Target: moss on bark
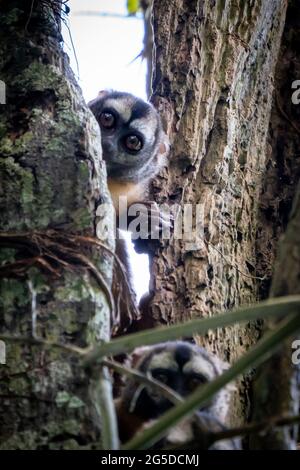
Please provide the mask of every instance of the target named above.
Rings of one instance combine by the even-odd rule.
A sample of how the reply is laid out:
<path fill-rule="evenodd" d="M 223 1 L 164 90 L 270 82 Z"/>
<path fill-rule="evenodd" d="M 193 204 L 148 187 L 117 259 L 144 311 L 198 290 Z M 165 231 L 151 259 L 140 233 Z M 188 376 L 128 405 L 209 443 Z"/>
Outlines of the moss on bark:
<path fill-rule="evenodd" d="M 34 233 L 47 234 L 54 230 L 58 234 L 96 236 L 96 209 L 100 202 L 110 202 L 106 184 L 106 174 L 101 158 L 101 146 L 98 126 L 83 100 L 61 46 L 59 2 L 14 0 L 0 3 L 0 77 L 6 83 L 7 95 L 0 117 L 0 232 L 21 236 L 26 233 L 34 240 Z M 0 449 L 49 449 L 99 448 L 101 424 L 95 401 L 91 398 L 95 387 L 94 378 L 81 369 L 78 358 L 60 350 L 44 349 L 30 344 L 9 342 L 7 346 L 7 362 L 0 369 Z M 10 246 L 7 240 L 1 251 L 1 266 L 35 258 L 35 262 L 23 271 L 13 270 L 10 275 L 2 273 L 0 281 L 0 332 L 13 335 L 34 336 L 47 340 L 78 345 L 84 347 L 109 338 L 110 322 L 110 311 L 106 294 L 89 271 L 62 254 L 60 260 L 47 257 L 45 249 L 41 247 L 41 253 L 32 253 L 27 243 Z M 112 260 L 97 249 L 78 245 L 78 251 L 89 258 L 109 284 L 111 278 Z M 107 218 L 108 233 L 113 241 L 111 223 Z M 61 260 L 70 264 L 64 270 Z"/>

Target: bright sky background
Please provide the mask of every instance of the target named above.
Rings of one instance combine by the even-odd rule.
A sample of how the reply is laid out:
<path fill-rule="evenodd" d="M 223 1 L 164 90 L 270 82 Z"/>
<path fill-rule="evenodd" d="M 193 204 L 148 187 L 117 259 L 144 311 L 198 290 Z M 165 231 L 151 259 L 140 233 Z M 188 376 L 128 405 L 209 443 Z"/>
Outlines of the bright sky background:
<path fill-rule="evenodd" d="M 122 91 L 127 91 L 146 100 L 145 85 L 146 64 L 140 58 L 133 62 L 143 48 L 143 38 L 144 30 L 142 18 L 127 17 L 126 0 L 70 0 L 68 4 L 72 10 L 69 15 L 70 29 L 79 65 L 79 83 L 82 88 L 84 96 L 87 101 L 95 97 L 100 90 L 110 88 Z M 64 36 L 66 43 L 66 49 L 71 59 L 71 64 L 77 76 L 77 67 L 68 33 L 64 32 Z M 99 13 L 124 15 L 124 18 L 95 16 Z M 94 17 L 83 14 L 87 13 L 95 13 Z"/>
<path fill-rule="evenodd" d="M 144 30 L 142 18 L 127 17 L 126 0 L 70 0 L 68 4 L 71 10 L 68 16 L 70 34 L 64 26 L 63 31 L 65 43 L 65 49 L 70 58 L 71 64 L 87 102 L 96 97 L 99 91 L 105 89 L 112 89 L 129 92 L 146 100 L 145 84 L 146 66 L 140 58 L 133 62 L 143 48 L 143 38 Z M 138 298 L 149 289 L 149 265 L 147 255 L 138 255 L 130 242 L 129 248 L 133 271 L 133 278 Z M 71 34 L 79 66 L 79 77 L 73 49 L 70 38 Z M 124 15 L 124 18 L 97 15 L 99 13 Z M 85 15 L 86 11 L 96 15 Z"/>

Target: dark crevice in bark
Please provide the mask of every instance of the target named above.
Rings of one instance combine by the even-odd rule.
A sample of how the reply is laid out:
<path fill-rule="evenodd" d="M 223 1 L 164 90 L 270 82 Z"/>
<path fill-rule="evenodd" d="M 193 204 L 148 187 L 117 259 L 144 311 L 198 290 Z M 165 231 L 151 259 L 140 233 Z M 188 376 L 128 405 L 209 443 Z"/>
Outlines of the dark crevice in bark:
<path fill-rule="evenodd" d="M 292 102 L 292 83 L 300 77 L 299 41 L 300 19 L 299 5 L 297 1 L 291 0 L 288 5 L 284 32 L 276 70 L 274 88 L 274 101 L 271 115 L 268 141 L 267 168 L 262 188 L 257 245 L 257 260 L 258 272 L 267 277 L 260 287 L 260 297 L 300 294 L 299 285 L 300 209 L 299 202 L 300 152 L 300 133 L 297 127 L 300 120 L 300 105 Z M 291 340 L 263 366 L 259 370 L 255 381 L 252 416 L 253 421 L 279 415 L 297 414 L 299 410 L 299 369 L 292 362 Z M 252 437 L 250 441 L 252 449 L 295 449 L 297 445 L 297 426 L 282 428 L 271 428 L 265 433 Z M 267 321 L 264 329 L 274 328 L 274 322 Z"/>
<path fill-rule="evenodd" d="M 270 121 L 267 153 L 266 170 L 263 181 L 262 191 L 260 196 L 259 219 L 257 238 L 257 271 L 259 275 L 266 278 L 259 287 L 260 298 L 267 298 L 270 288 L 278 241 L 286 229 L 289 218 L 293 200 L 300 175 L 300 133 L 296 132 L 292 123 L 300 123 L 300 105 L 292 103 L 292 83 L 300 77 L 299 41 L 300 19 L 299 5 L 297 1 L 289 1 L 284 32 L 275 75 L 273 106 Z"/>

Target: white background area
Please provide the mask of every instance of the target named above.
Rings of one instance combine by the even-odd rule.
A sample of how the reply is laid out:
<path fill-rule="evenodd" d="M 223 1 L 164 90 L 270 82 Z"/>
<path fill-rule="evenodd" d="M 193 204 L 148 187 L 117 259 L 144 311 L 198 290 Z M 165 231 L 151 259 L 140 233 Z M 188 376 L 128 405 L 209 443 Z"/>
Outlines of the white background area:
<path fill-rule="evenodd" d="M 143 42 L 144 29 L 142 17 L 127 17 L 126 0 L 70 0 L 68 4 L 71 10 L 67 18 L 68 28 L 63 26 L 63 33 L 65 44 L 65 49 L 70 58 L 71 65 L 87 102 L 96 97 L 99 91 L 105 89 L 111 89 L 129 92 L 146 100 L 145 86 L 146 64 L 139 58 L 133 62 L 143 48 Z M 128 242 L 132 268 L 134 285 L 139 299 L 148 290 L 149 282 L 149 269 L 148 256 L 135 253 L 133 245 Z M 113 15 L 123 15 L 123 17 L 114 17 Z M 99 16 L 103 14 L 108 16 Z M 76 61 L 77 56 L 78 68 Z"/>

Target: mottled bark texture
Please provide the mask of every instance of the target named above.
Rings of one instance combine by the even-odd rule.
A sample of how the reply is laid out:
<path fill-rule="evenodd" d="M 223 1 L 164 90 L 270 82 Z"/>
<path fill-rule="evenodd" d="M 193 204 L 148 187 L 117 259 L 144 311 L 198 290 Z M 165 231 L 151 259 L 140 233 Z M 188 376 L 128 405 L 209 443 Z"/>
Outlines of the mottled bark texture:
<path fill-rule="evenodd" d="M 68 60 L 61 48 L 60 21 L 60 2 L 13 0 L 0 3 L 0 77 L 7 85 L 7 104 L 1 106 L 0 127 L 0 209 L 1 263 L 0 334 L 35 337 L 85 347 L 109 336 L 109 302 L 104 279 L 110 283 L 112 258 L 86 243 L 81 243 L 76 236 L 94 236 L 97 222 L 96 209 L 100 200 L 109 201 L 105 172 L 102 165 L 99 130 L 95 120 L 87 109 L 69 67 Z M 46 349 L 21 342 L 7 342 L 6 366 L 0 365 L 0 449 L 56 449 L 100 447 L 99 431 L 100 425 L 94 379 L 83 371 L 77 358 L 58 349 Z M 77 253 L 86 258 L 77 259 Z"/>
<path fill-rule="evenodd" d="M 171 139 L 172 147 L 168 172 L 156 179 L 153 185 L 153 193 L 158 202 L 185 204 L 200 205 L 203 209 L 203 232 L 196 231 L 189 239 L 164 241 L 159 247 L 153 247 L 151 292 L 153 296 L 150 312 L 156 324 L 171 323 L 197 317 L 206 317 L 242 304 L 252 303 L 260 298 L 261 276 L 271 277 L 271 270 L 257 271 L 257 260 L 265 247 L 258 235 L 261 211 L 260 207 L 261 197 L 271 151 L 268 141 L 268 132 L 274 93 L 274 76 L 285 19 L 287 2 L 283 0 L 258 0 L 253 1 L 231 0 L 172 0 L 155 0 L 153 9 L 156 61 L 153 85 L 153 100 L 161 112 Z M 245 325 L 212 332 L 207 337 L 196 340 L 229 361 L 235 361 L 260 335 L 260 327 Z M 238 423 L 248 412 L 247 379 L 243 379 L 239 388 L 238 405 L 232 407 L 232 423 Z M 275 242 L 268 250 L 275 250 Z"/>
<path fill-rule="evenodd" d="M 264 243 L 264 249 L 259 254 L 258 267 L 271 273 L 278 234 L 283 232 L 289 215 L 293 197 L 294 202 L 287 229 L 280 243 L 270 293 L 274 297 L 300 293 L 300 188 L 295 192 L 295 186 L 299 182 L 300 170 L 300 105 L 292 101 L 291 97 L 293 92 L 292 83 L 300 78 L 300 60 L 299 56 L 300 44 L 300 16 L 299 3 L 294 0 L 289 2 L 281 48 L 275 75 L 275 98 L 271 116 L 269 139 L 271 150 L 267 163 L 261 203 L 261 226 L 258 232 L 260 243 Z M 292 341 L 288 341 L 283 352 L 277 353 L 267 364 L 260 369 L 255 383 L 253 420 L 257 421 L 275 416 L 298 414 L 300 382 L 299 366 L 292 365 Z M 272 428 L 261 435 L 252 437 L 250 443 L 253 449 L 295 449 L 297 445 L 297 427 L 288 428 Z M 275 322 L 267 322 L 265 328 L 272 328 Z"/>

